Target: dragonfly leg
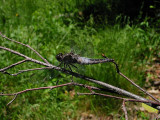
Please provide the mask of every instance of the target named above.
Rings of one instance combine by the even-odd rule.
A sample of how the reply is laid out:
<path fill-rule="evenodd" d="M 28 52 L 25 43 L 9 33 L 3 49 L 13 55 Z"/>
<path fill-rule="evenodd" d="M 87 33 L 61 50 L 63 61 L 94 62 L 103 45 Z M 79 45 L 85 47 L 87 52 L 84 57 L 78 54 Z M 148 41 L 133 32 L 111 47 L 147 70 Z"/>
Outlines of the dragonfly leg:
<path fill-rule="evenodd" d="M 67 64 L 67 65 L 70 70 L 71 72 L 72 70 L 69 64 Z"/>
<path fill-rule="evenodd" d="M 72 70 L 70 66 L 70 64 L 67 64 L 67 65 L 69 68 L 71 72 Z M 75 82 L 73 80 L 73 76 L 72 74 L 71 81 L 71 82 Z"/>
<path fill-rule="evenodd" d="M 71 82 L 73 83 L 74 82 L 73 79 L 73 74 L 71 77 Z"/>
<path fill-rule="evenodd" d="M 64 62 L 60 62 L 60 64 L 56 67 L 60 67 L 63 63 Z"/>
<path fill-rule="evenodd" d="M 64 64 L 64 69 L 68 68 L 67 67 L 67 64 L 65 62 Z"/>
<path fill-rule="evenodd" d="M 60 67 L 63 63 L 64 62 L 60 62 L 60 64 L 56 67 Z M 56 81 L 56 85 L 58 85 L 59 79 Z"/>
<path fill-rule="evenodd" d="M 56 85 L 58 85 L 59 79 L 56 81 Z"/>
<path fill-rule="evenodd" d="M 75 65 L 71 64 L 70 65 L 78 69 Z"/>

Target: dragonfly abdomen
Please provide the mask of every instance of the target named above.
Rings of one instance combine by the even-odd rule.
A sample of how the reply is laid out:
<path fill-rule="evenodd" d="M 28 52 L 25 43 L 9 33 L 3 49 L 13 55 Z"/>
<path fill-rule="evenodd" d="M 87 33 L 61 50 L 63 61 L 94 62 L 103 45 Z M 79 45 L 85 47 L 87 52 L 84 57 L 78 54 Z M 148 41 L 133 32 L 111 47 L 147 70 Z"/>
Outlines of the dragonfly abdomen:
<path fill-rule="evenodd" d="M 115 60 L 111 59 L 107 59 L 109 58 L 103 59 L 94 59 L 82 57 L 80 57 L 77 59 L 77 63 L 80 64 L 87 64 L 85 65 L 90 64 L 95 64 L 108 62 L 112 62 Z"/>

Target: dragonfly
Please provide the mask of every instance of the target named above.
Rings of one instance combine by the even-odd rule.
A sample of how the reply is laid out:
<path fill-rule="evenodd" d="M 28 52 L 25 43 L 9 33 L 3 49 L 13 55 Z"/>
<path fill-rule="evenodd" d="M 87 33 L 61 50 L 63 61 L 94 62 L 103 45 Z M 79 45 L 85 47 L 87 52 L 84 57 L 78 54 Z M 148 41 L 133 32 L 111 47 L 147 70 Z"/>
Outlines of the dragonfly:
<path fill-rule="evenodd" d="M 64 68 L 68 68 L 67 67 L 72 71 L 71 67 L 70 66 L 70 65 L 77 68 L 74 64 L 88 65 L 92 64 L 96 64 L 110 62 L 114 62 L 114 59 L 111 59 L 106 57 L 103 59 L 94 59 L 85 57 L 81 57 L 80 55 L 75 54 L 72 52 L 66 54 L 60 53 L 56 55 L 56 58 L 60 63 L 59 67 L 61 64 L 64 64 Z"/>

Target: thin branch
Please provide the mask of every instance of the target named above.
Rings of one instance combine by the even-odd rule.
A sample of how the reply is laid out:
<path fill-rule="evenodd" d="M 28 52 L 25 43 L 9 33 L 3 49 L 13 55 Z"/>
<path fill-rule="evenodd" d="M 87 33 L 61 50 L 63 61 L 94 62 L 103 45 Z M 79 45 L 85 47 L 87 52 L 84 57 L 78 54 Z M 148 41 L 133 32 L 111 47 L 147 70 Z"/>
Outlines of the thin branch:
<path fill-rule="evenodd" d="M 42 65 L 50 67 L 53 66 L 53 65 L 42 62 L 31 58 L 25 55 L 11 49 L 4 47 L 0 46 L 0 49 L 2 49 L 13 53 L 26 59 L 29 61 Z M 56 67 L 56 66 L 55 65 L 55 67 Z"/>
<path fill-rule="evenodd" d="M 77 86 L 83 87 L 88 89 L 89 88 L 93 90 L 97 90 L 102 91 L 106 89 L 103 89 L 95 87 L 82 84 L 71 82 L 69 83 L 64 84 L 53 86 L 44 87 L 34 88 L 24 90 L 14 93 L 7 93 L 9 94 L 0 93 L 0 96 L 15 96 L 7 105 L 11 104 L 17 97 L 17 95 L 27 92 L 37 90 L 47 89 L 51 89 L 51 90 L 55 88 L 66 86 L 72 85 Z M 107 97 L 118 99 L 128 101 L 135 102 L 139 102 L 148 103 L 156 105 L 160 105 L 160 103 L 155 102 L 147 100 L 141 100 L 131 99 L 119 97 L 110 95 L 103 94 L 94 92 L 90 92 L 92 93 L 76 93 L 79 95 L 97 95 Z"/>
<path fill-rule="evenodd" d="M 4 47 L 0 46 L 0 49 L 3 49 L 7 51 L 11 52 L 24 58 L 28 59 L 29 57 L 25 55 L 11 49 Z"/>
<path fill-rule="evenodd" d="M 125 105 L 125 100 L 123 100 L 122 104 L 122 108 L 125 114 L 125 120 L 129 120 L 128 119 L 127 111 Z"/>
<path fill-rule="evenodd" d="M 44 87 L 36 88 L 28 89 L 21 91 L 20 91 L 16 93 L 6 94 L 0 93 L 0 96 L 16 96 L 6 105 L 9 105 L 16 99 L 18 95 L 29 91 L 39 90 L 46 89 L 52 89 L 64 86 L 72 85 L 74 83 L 66 83 L 68 84 L 64 84 L 55 86 Z"/>
<path fill-rule="evenodd" d="M 23 93 L 36 90 L 49 89 L 51 90 L 55 88 L 66 86 L 73 85 L 80 86 L 86 88 L 88 88 L 96 90 L 105 90 L 100 88 L 95 87 L 82 84 L 71 82 L 69 83 L 64 84 L 53 86 L 44 87 L 34 88 L 23 90 L 15 93 L 3 94 L 5 93 L 0 93 L 0 96 L 16 96 L 6 105 L 9 105 L 16 99 L 18 95 Z"/>
<path fill-rule="evenodd" d="M 86 86 L 86 87 L 90 92 L 94 94 L 95 93 L 90 86 Z"/>
<path fill-rule="evenodd" d="M 4 68 L 0 69 L 0 72 L 4 72 L 6 70 L 16 66 L 29 60 L 25 59 L 23 60 L 18 62 Z"/>
<path fill-rule="evenodd" d="M 152 100 L 148 100 L 140 96 L 134 94 L 127 91 L 111 85 L 103 82 L 101 81 L 96 80 L 85 76 L 83 75 L 81 75 L 77 73 L 72 72 L 67 70 L 63 70 L 62 72 L 73 75 L 74 76 L 80 78 L 82 78 L 83 81 L 83 79 L 97 84 L 98 84 L 105 87 L 109 90 L 114 92 L 115 93 L 119 94 L 120 95 L 125 95 L 125 96 L 133 98 L 142 101 L 140 100 L 144 101 L 142 100 L 146 101 L 150 101 Z M 146 103 L 148 105 L 155 108 L 160 110 L 160 106 L 154 105 L 155 102 L 152 103 L 154 104 L 150 104 Z"/>
<path fill-rule="evenodd" d="M 52 89 L 64 86 L 67 86 L 72 84 L 74 83 L 65 83 L 67 84 L 63 84 L 55 86 L 42 87 L 36 88 L 27 89 L 22 91 L 20 91 L 16 93 L 6 94 L 0 94 L 0 96 L 12 96 L 18 94 L 16 95 L 20 94 L 30 91 L 38 90 L 47 89 Z"/>
<path fill-rule="evenodd" d="M 127 77 L 119 71 L 119 69 L 118 65 L 114 60 L 113 62 L 116 66 L 117 73 L 126 79 L 133 85 L 139 89 L 146 94 L 156 101 L 160 103 L 160 101 L 153 96 L 145 90 L 139 86 Z M 105 58 L 108 58 L 103 54 L 101 55 Z"/>
<path fill-rule="evenodd" d="M 11 39 L 7 37 L 0 32 L 0 36 L 1 36 L 6 39 L 13 42 L 20 44 L 26 47 L 27 47 L 33 51 L 43 60 L 47 63 L 50 64 L 47 60 L 40 55 L 37 51 L 28 45 L 22 43 Z"/>
<path fill-rule="evenodd" d="M 160 103 L 148 100 L 142 100 L 132 99 L 120 97 L 110 95 L 99 93 L 93 92 L 95 93 L 76 93 L 79 95 L 97 95 L 107 97 L 116 99 L 125 100 L 126 103 L 126 101 L 131 102 L 135 102 L 148 103 L 160 106 Z M 157 109 L 157 108 L 156 107 L 156 109 Z"/>
<path fill-rule="evenodd" d="M 6 105 L 8 106 L 9 105 L 17 98 L 18 94 L 15 94 L 15 97 Z"/>
<path fill-rule="evenodd" d="M 12 74 L 8 73 L 6 74 L 9 74 L 13 76 L 16 76 L 24 72 L 26 72 L 38 70 L 51 69 L 53 68 L 51 67 L 42 67 L 44 68 L 39 68 L 29 69 L 23 70 L 19 70 L 19 72 L 17 73 Z"/>
<path fill-rule="evenodd" d="M 81 84 L 73 82 L 69 82 L 69 83 L 58 85 L 54 86 L 50 86 L 44 87 L 34 88 L 28 89 L 14 93 L 4 94 L 5 93 L 0 93 L 0 96 L 12 96 L 24 93 L 30 91 L 38 90 L 47 89 L 52 89 L 65 86 L 71 85 L 80 86 L 86 88 L 90 87 L 91 89 L 96 90 L 105 91 L 105 89 L 101 88 L 99 88 L 87 85 L 83 84 Z"/>
<path fill-rule="evenodd" d="M 125 103 L 126 101 L 130 102 L 134 102 L 147 103 L 158 105 L 158 107 L 156 107 L 157 108 L 155 109 L 160 110 L 159 105 L 160 107 L 160 103 L 155 102 L 146 100 L 141 100 L 131 99 L 119 97 L 115 96 L 109 95 L 98 93 L 76 93 L 79 95 L 97 95 L 111 98 L 123 100 L 123 106 L 122 106 L 125 113 L 125 119 L 128 120 L 127 111 L 125 107 Z M 158 115 L 156 119 L 158 120 L 158 119 L 160 116 Z M 156 108 L 154 107 L 152 107 L 154 108 Z"/>
<path fill-rule="evenodd" d="M 127 77 L 123 74 L 120 72 L 119 73 L 120 75 L 126 79 L 132 84 L 142 91 L 146 94 L 150 96 L 151 98 L 160 103 L 160 101 L 153 96 L 145 90 L 139 86 Z"/>
<path fill-rule="evenodd" d="M 95 87 L 84 84 L 74 83 L 76 82 L 70 82 L 74 84 L 73 85 L 82 87 L 87 88 L 89 88 L 93 90 L 96 90 L 109 92 L 107 89 Z"/>
<path fill-rule="evenodd" d="M 153 96 L 145 90 L 139 86 L 127 77 L 119 71 L 119 69 L 118 64 L 114 61 L 112 62 L 116 65 L 117 73 L 119 74 L 126 79 L 133 85 L 139 89 L 146 94 L 156 101 L 159 102 L 160 102 L 160 101 Z M 103 54 L 101 55 L 105 58 L 108 58 Z"/>

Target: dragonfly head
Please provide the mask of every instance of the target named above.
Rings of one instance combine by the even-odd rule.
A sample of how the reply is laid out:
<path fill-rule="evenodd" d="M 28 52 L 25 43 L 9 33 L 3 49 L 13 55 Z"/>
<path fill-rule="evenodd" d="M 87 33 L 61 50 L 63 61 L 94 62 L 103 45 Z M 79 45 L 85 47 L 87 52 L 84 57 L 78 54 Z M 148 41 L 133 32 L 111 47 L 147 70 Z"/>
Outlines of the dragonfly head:
<path fill-rule="evenodd" d="M 61 62 L 63 59 L 63 55 L 64 54 L 60 53 L 56 55 L 56 59 Z"/>

